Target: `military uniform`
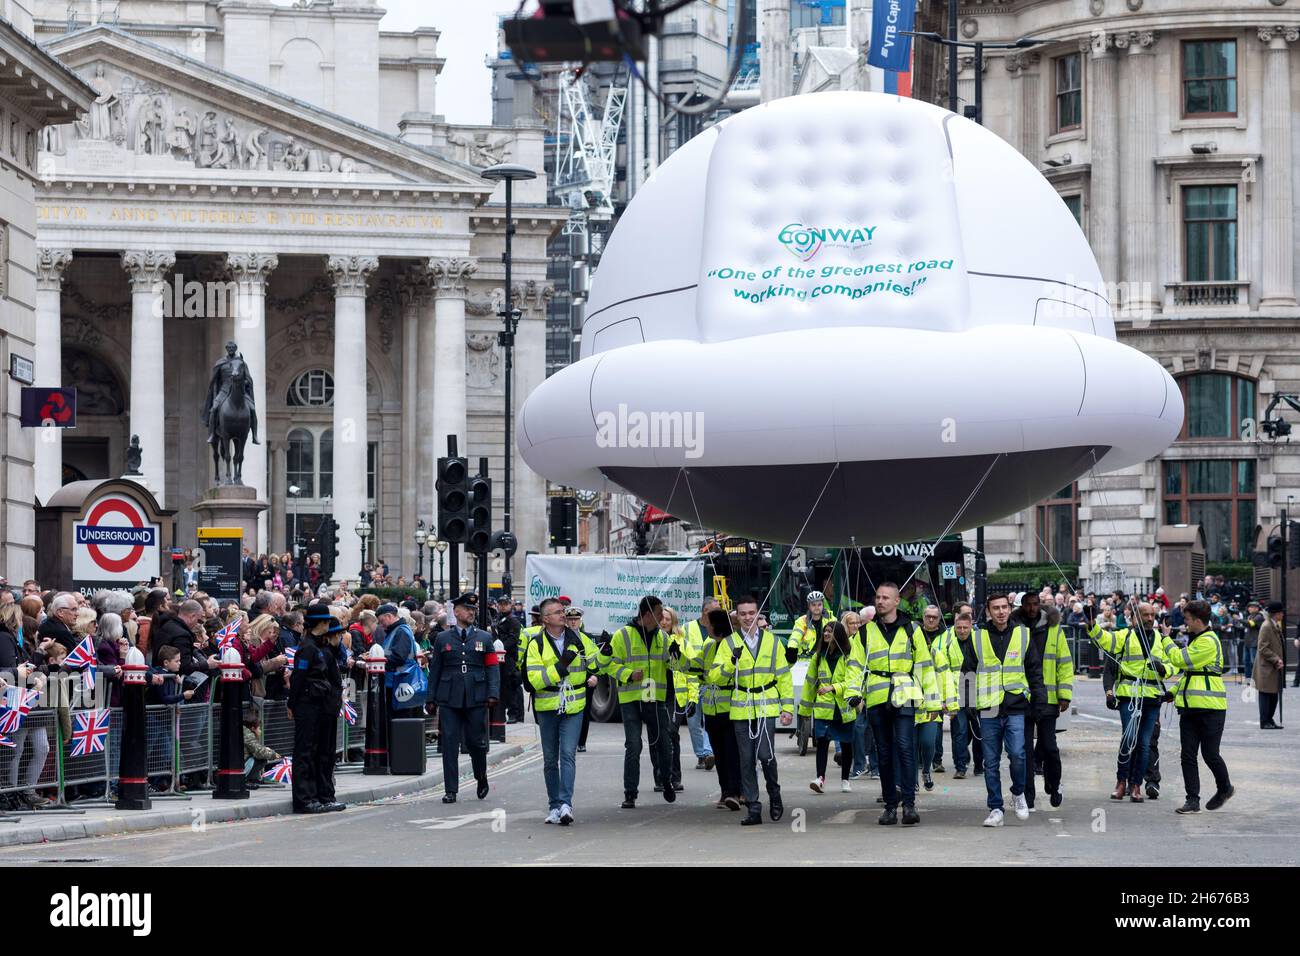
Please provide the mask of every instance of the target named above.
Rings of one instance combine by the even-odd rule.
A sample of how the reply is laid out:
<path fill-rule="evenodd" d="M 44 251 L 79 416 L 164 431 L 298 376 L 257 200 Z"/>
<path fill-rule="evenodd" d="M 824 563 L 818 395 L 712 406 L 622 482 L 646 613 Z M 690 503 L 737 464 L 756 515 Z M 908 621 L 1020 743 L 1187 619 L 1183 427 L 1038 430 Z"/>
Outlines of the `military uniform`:
<path fill-rule="evenodd" d="M 487 796 L 488 788 L 486 763 L 488 706 L 500 697 L 500 671 L 492 634 L 471 624 L 465 627 L 456 624 L 436 635 L 430 663 L 429 684 L 433 701 L 438 705 L 445 792 L 443 802 L 455 802 L 458 789 L 458 758 L 462 744 L 469 750 L 479 799 Z M 453 606 L 477 607 L 477 595 L 468 592 L 455 599 Z"/>
<path fill-rule="evenodd" d="M 315 813 L 344 809 L 343 804 L 336 802 L 333 776 L 336 754 L 337 721 L 342 699 L 342 679 L 336 655 L 327 644 L 325 636 L 311 636 L 309 631 L 324 620 L 330 623 L 330 633 L 341 633 L 343 629 L 331 616 L 324 605 L 311 607 L 305 620 L 309 633 L 303 637 L 298 646 L 289 692 L 288 705 L 294 720 L 294 738 L 292 787 L 294 812 Z"/>

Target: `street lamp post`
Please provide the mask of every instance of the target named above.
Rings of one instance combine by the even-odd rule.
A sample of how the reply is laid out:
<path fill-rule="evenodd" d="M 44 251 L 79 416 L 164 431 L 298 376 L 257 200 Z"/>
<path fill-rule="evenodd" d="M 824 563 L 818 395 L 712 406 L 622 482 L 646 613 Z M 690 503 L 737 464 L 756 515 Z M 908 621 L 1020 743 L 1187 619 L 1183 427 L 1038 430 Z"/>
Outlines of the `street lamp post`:
<path fill-rule="evenodd" d="M 302 490 L 298 485 L 290 485 L 287 490 L 293 502 L 292 517 L 292 531 L 293 541 L 292 554 L 294 565 L 294 574 L 302 578 L 300 564 L 300 550 L 297 529 L 297 502 Z"/>
<path fill-rule="evenodd" d="M 424 570 L 423 565 L 425 543 L 428 537 L 424 520 L 420 518 L 414 533 L 414 539 L 417 545 L 418 551 L 418 567 L 417 576 L 422 578 Z"/>
<path fill-rule="evenodd" d="M 439 601 L 445 601 L 446 597 L 444 585 L 444 562 L 445 554 L 448 548 L 448 542 L 436 538 L 432 543 L 432 547 L 438 552 L 438 577 Z"/>
<path fill-rule="evenodd" d="M 957 48 L 972 48 L 974 52 L 974 81 L 975 85 L 973 110 L 967 113 L 968 117 L 982 126 L 982 81 L 983 57 L 985 49 L 1022 49 L 1038 45 L 1044 41 L 1032 38 L 1022 38 L 1011 42 L 999 43 L 992 43 L 981 41 L 961 41 L 956 39 L 955 32 L 953 38 L 946 38 L 936 32 L 903 31 L 908 35 L 937 42 L 949 48 L 949 109 L 955 113 L 957 102 L 955 61 Z M 956 3 L 951 4 L 955 12 Z"/>
<path fill-rule="evenodd" d="M 363 565 L 368 563 L 368 541 L 372 533 L 372 528 L 368 520 L 366 513 L 362 510 L 358 523 L 354 526 L 354 530 L 361 540 L 361 559 Z"/>
<path fill-rule="evenodd" d="M 512 388 L 514 339 L 519 321 L 519 313 L 514 307 L 512 292 L 512 238 L 515 231 L 513 220 L 513 186 L 515 182 L 536 179 L 537 173 L 533 170 L 517 164 L 501 163 L 484 169 L 480 175 L 489 181 L 505 183 L 505 246 L 502 258 L 504 265 L 504 297 L 501 315 L 504 327 L 497 338 L 504 351 L 505 364 L 504 377 L 504 430 L 502 534 L 511 532 L 512 476 L 512 422 L 514 413 Z M 508 546 L 504 552 L 505 562 L 502 578 L 503 589 L 508 595 L 512 587 L 512 551 Z"/>

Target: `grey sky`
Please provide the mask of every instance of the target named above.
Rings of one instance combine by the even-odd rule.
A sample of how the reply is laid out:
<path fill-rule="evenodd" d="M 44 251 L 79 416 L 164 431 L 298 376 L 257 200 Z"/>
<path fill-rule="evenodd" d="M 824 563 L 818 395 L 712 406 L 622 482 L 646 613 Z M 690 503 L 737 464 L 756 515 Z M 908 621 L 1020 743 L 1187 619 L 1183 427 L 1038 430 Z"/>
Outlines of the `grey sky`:
<path fill-rule="evenodd" d="M 446 61 L 437 87 L 437 110 L 453 123 L 487 123 L 491 122 L 490 75 L 484 59 L 490 54 L 495 55 L 497 18 L 500 13 L 513 13 L 518 6 L 518 0 L 380 0 L 380 6 L 388 11 L 380 26 L 384 30 L 408 30 L 420 26 L 432 26 L 440 29 L 439 53 Z"/>

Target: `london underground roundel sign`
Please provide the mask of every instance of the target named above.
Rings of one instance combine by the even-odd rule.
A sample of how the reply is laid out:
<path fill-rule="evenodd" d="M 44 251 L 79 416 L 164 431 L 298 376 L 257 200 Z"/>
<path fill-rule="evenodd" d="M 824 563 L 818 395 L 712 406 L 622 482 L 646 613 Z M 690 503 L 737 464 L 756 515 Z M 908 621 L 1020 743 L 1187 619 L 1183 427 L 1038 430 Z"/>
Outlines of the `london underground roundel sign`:
<path fill-rule="evenodd" d="M 74 523 L 73 555 L 73 578 L 78 581 L 137 583 L 158 576 L 161 571 L 159 525 L 150 522 L 145 512 L 137 502 L 121 494 L 109 493 L 88 503 L 85 519 Z"/>

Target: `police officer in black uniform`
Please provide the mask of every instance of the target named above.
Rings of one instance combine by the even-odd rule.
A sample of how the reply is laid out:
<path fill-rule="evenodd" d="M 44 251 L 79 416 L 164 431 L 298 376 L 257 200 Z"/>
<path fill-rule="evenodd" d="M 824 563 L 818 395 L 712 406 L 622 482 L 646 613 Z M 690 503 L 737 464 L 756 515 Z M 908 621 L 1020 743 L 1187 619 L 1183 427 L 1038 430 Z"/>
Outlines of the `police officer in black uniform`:
<path fill-rule="evenodd" d="M 462 742 L 469 751 L 479 800 L 489 793 L 486 767 L 488 710 L 497 703 L 500 693 L 500 673 L 493 635 L 475 626 L 479 598 L 475 592 L 465 592 L 452 601 L 455 624 L 435 636 L 430 665 L 429 684 L 433 700 L 438 707 L 445 790 L 443 803 L 456 803 L 458 783 L 458 757 Z"/>
<path fill-rule="evenodd" d="M 520 644 L 521 623 L 510 612 L 511 599 L 508 593 L 502 592 L 497 601 L 497 616 L 492 628 L 504 647 L 504 659 L 500 661 L 502 698 L 505 702 L 508 723 L 522 722 L 524 714 L 524 699 L 521 679 L 524 651 Z"/>
<path fill-rule="evenodd" d="M 335 651 L 344 629 L 330 614 L 327 603 L 317 602 L 309 607 L 304 616 L 306 631 L 298 646 L 289 691 L 289 713 L 294 722 L 294 740 L 292 786 L 294 813 L 319 813 L 343 810 L 344 805 L 335 801 L 333 774 L 337 720 L 342 698 L 342 680 Z"/>

